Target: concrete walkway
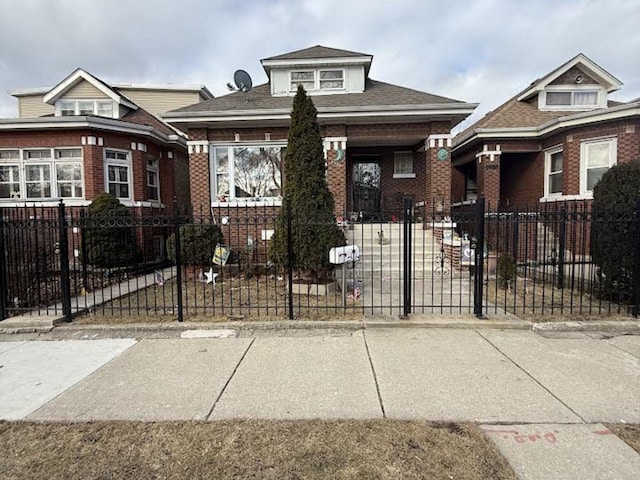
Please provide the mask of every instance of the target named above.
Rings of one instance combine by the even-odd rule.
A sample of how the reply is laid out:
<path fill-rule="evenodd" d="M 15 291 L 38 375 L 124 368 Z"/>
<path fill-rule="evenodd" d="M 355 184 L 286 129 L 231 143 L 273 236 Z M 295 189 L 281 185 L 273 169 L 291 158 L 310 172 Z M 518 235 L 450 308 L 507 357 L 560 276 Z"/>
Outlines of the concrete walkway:
<path fill-rule="evenodd" d="M 181 332 L 182 338 L 163 338 L 0 342 L 0 418 L 10 419 L 84 421 L 95 420 L 212 420 L 238 418 L 293 419 L 383 418 L 478 422 L 523 479 L 576 478 L 639 478 L 640 456 L 599 422 L 640 423 L 640 336 L 622 336 L 602 339 L 579 332 L 563 333 L 549 339 L 527 330 L 411 328 L 386 328 L 370 326 L 364 330 L 297 331 L 295 335 L 278 334 L 238 337 L 233 330 Z"/>

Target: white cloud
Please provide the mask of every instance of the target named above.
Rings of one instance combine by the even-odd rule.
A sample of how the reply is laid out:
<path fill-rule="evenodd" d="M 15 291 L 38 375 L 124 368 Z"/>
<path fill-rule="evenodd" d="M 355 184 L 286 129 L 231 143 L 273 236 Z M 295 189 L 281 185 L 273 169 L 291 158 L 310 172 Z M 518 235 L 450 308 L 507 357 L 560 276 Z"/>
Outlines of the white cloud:
<path fill-rule="evenodd" d="M 0 116 L 16 116 L 16 100 L 4 93 L 13 89 L 53 85 L 79 66 L 108 81 L 205 84 L 217 95 L 226 93 L 225 85 L 238 67 L 247 70 L 258 84 L 266 80 L 259 59 L 319 44 L 374 54 L 372 78 L 480 104 L 474 119 L 498 105 L 534 80 L 582 51 L 626 84 L 615 98 L 626 101 L 640 96 L 640 31 L 637 27 L 640 5 L 637 0 L 567 0 L 560 2 L 549 0 L 479 0 L 475 1 L 409 0 L 384 1 L 320 0 L 264 0 L 260 1 L 206 0 L 159 1 L 155 0 L 25 0 L 0 2 L 0 17 L 4 26 L 0 31 Z"/>

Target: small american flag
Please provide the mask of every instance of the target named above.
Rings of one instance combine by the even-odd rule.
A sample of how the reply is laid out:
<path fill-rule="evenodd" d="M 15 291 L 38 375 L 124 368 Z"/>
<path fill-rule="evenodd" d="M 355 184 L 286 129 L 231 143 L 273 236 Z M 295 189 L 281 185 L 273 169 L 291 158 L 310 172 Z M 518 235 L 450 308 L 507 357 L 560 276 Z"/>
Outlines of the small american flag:
<path fill-rule="evenodd" d="M 155 270 L 155 283 L 160 286 L 163 286 L 165 282 L 165 280 L 164 276 L 162 272 L 158 270 Z"/>
<path fill-rule="evenodd" d="M 354 286 L 353 291 L 348 297 L 353 300 L 358 300 L 361 294 L 360 289 L 358 286 Z"/>

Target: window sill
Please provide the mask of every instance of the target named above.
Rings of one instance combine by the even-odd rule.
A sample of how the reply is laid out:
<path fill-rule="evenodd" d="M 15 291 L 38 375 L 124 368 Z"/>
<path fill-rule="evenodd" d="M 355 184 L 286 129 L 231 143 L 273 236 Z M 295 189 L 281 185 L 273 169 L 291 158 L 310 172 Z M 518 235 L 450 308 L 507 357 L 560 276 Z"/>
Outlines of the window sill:
<path fill-rule="evenodd" d="M 468 200 L 452 203 L 451 206 L 454 207 L 469 205 L 472 205 L 477 203 L 477 200 L 475 199 L 471 199 L 473 200 Z"/>
<path fill-rule="evenodd" d="M 44 200 L 32 199 L 27 200 L 3 199 L 0 202 L 0 207 L 30 207 L 34 206 L 51 207 L 55 207 L 59 205 L 61 199 L 48 199 Z M 91 202 L 87 200 L 77 199 L 62 199 L 65 206 L 77 207 L 78 206 L 88 206 Z"/>
<path fill-rule="evenodd" d="M 588 200 L 593 200 L 593 195 L 591 191 L 587 193 L 578 195 L 562 195 L 542 197 L 539 200 L 540 203 L 559 202 L 565 201 Z"/>
<path fill-rule="evenodd" d="M 161 209 L 166 207 L 163 203 L 152 201 L 140 201 L 124 200 L 120 199 L 120 201 L 123 205 L 128 207 L 157 208 Z"/>
<path fill-rule="evenodd" d="M 246 207 L 278 207 L 282 206 L 282 199 L 274 199 L 272 200 L 265 200 L 243 201 L 237 201 L 235 200 L 223 202 L 217 201 L 211 202 L 211 207 L 217 208 Z"/>
<path fill-rule="evenodd" d="M 405 179 L 416 178 L 416 174 L 415 173 L 397 174 L 394 173 L 393 176 L 394 179 Z"/>

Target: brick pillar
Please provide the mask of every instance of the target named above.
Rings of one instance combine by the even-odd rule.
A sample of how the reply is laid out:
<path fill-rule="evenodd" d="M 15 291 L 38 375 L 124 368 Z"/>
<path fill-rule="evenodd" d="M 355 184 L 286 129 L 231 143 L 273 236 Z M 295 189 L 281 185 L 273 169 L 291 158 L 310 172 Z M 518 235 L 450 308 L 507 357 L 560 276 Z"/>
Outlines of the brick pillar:
<path fill-rule="evenodd" d="M 132 145 L 132 170 L 133 186 L 132 199 L 135 201 L 146 201 L 147 199 L 146 166 L 147 148 L 146 144 L 136 143 L 136 147 L 134 150 Z"/>
<path fill-rule="evenodd" d="M 426 193 L 425 200 L 427 209 L 433 208 L 437 211 L 449 212 L 451 201 L 451 134 L 433 134 L 428 136 L 425 143 L 426 159 Z"/>
<path fill-rule="evenodd" d="M 205 140 L 188 141 L 190 182 L 191 202 L 194 211 L 198 211 L 202 208 L 207 212 L 211 204 L 211 186 L 210 182 L 211 178 L 209 154 L 209 142 Z"/>
<path fill-rule="evenodd" d="M 482 151 L 476 155 L 477 161 L 477 170 L 478 196 L 486 198 L 486 210 L 498 210 L 500 199 L 500 164 L 501 154 L 500 145 L 491 145 L 485 144 Z"/>
<path fill-rule="evenodd" d="M 104 146 L 83 144 L 82 148 L 83 152 L 84 170 L 85 177 L 84 181 L 85 193 L 85 199 L 92 200 L 98 195 L 106 190 L 105 184 L 104 159 Z"/>
<path fill-rule="evenodd" d="M 333 213 L 337 216 L 342 216 L 346 218 L 347 201 L 346 164 L 346 151 L 347 137 L 326 137 L 324 140 L 324 149 L 327 168 L 326 175 L 328 186 L 334 197 L 335 204 Z"/>

